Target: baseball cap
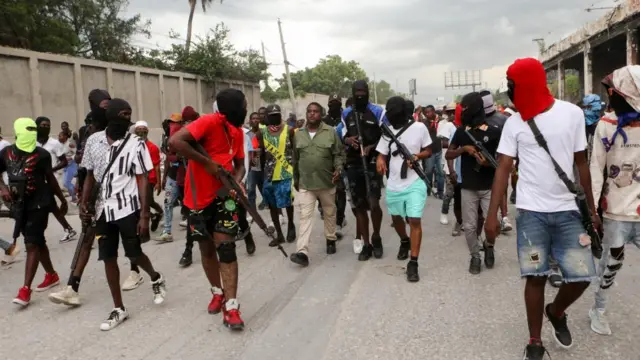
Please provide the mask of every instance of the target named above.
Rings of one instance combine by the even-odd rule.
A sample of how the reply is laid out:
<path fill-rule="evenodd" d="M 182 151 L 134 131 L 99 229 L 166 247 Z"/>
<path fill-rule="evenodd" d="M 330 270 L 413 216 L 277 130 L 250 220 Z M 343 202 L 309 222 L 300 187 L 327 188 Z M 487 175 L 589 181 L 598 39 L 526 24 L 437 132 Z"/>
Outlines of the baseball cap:
<path fill-rule="evenodd" d="M 329 98 L 328 103 L 330 104 L 331 102 L 338 101 L 336 102 L 342 103 L 342 101 L 341 97 L 337 94 L 333 94 L 329 96 Z"/>
<path fill-rule="evenodd" d="M 279 105 L 275 104 L 271 104 L 266 107 L 267 116 L 268 115 L 281 114 L 281 109 Z"/>
<path fill-rule="evenodd" d="M 182 120 L 182 114 L 180 113 L 172 113 L 170 116 L 169 120 L 173 122 L 181 122 Z"/>

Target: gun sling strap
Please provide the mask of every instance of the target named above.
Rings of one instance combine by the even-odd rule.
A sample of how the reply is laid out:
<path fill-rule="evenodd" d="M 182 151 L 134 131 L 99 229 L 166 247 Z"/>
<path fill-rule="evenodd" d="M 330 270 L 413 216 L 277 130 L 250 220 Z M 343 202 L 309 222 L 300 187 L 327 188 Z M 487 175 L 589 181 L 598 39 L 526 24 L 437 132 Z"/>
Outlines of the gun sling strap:
<path fill-rule="evenodd" d="M 395 134 L 395 138 L 399 140 L 400 136 L 414 123 L 414 119 L 411 119 L 401 128 L 397 134 Z M 401 168 L 401 179 L 406 179 L 408 174 L 408 165 L 406 161 L 403 164 Z M 393 142 L 390 138 L 389 143 L 389 152 L 391 156 L 398 156 L 400 155 L 400 151 L 401 150 L 397 149 L 395 151 L 391 152 L 391 146 Z M 388 162 L 390 162 L 390 158 L 389 157 Z M 404 159 L 407 160 L 411 160 L 409 159 Z"/>

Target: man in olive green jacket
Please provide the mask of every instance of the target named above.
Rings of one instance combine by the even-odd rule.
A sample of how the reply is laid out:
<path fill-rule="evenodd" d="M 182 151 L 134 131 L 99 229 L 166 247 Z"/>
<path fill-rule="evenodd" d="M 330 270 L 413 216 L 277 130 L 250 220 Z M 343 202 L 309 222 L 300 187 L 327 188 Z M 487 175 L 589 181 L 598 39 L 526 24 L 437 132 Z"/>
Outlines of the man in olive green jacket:
<path fill-rule="evenodd" d="M 327 254 L 336 254 L 336 206 L 335 202 L 336 184 L 340 179 L 345 159 L 344 146 L 334 128 L 321 121 L 323 110 L 322 106 L 315 102 L 308 105 L 306 115 L 307 119 L 306 126 L 297 130 L 295 134 L 295 145 L 293 158 L 294 168 L 293 174 L 295 187 L 298 192 L 296 199 L 300 210 L 300 222 L 297 243 L 297 251 L 291 255 L 291 261 L 302 266 L 307 266 L 309 262 L 308 255 L 308 247 L 311 234 L 313 217 L 316 201 L 319 200 L 324 211 L 324 231 L 326 240 Z"/>

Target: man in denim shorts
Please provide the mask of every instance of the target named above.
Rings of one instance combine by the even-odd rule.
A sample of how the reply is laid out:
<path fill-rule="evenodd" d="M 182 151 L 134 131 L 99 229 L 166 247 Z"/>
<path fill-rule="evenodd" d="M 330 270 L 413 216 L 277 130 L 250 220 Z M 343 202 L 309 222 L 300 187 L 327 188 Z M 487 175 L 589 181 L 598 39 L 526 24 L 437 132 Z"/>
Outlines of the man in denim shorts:
<path fill-rule="evenodd" d="M 569 348 L 573 345 L 565 311 L 584 293 L 596 273 L 590 247 L 591 241 L 583 226 L 574 195 L 569 191 L 556 172 L 549 154 L 539 146 L 527 121 L 534 121 L 548 145 L 551 154 L 570 179 L 574 182 L 573 165 L 577 167 L 581 185 L 585 190 L 592 213 L 596 214 L 591 187 L 591 182 L 586 155 L 586 142 L 583 111 L 575 105 L 553 98 L 547 87 L 545 71 L 541 63 L 534 59 L 522 59 L 516 61 L 507 71 L 510 98 L 519 111 L 506 122 L 498 149 L 500 156 L 485 226 L 488 242 L 494 242 L 500 228 L 497 213 L 506 189 L 514 158 L 519 157 L 519 177 L 517 193 L 517 242 L 521 276 L 526 279 L 525 300 L 530 336 L 530 341 L 526 347 L 524 359 L 541 360 L 546 352 L 541 340 L 543 314 L 548 318 L 553 328 L 554 338 L 560 347 Z M 550 254 L 556 260 L 562 273 L 564 282 L 553 301 L 545 306 L 544 293 L 547 277 L 552 273 L 549 260 Z M 596 215 L 594 219 L 594 225 L 599 228 L 600 222 Z"/>

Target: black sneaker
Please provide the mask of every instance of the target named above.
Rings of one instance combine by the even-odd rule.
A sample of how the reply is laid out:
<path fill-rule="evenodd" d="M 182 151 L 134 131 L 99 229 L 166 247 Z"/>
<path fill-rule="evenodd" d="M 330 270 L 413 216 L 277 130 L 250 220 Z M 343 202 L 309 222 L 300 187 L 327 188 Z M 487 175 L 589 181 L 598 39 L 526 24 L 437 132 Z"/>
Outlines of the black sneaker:
<path fill-rule="evenodd" d="M 272 240 L 268 245 L 271 247 L 275 247 L 285 242 L 284 236 L 280 235 L 277 238 L 277 239 Z"/>
<path fill-rule="evenodd" d="M 309 260 L 307 255 L 303 253 L 300 252 L 294 253 L 289 257 L 292 262 L 302 266 L 305 267 L 309 265 Z"/>
<path fill-rule="evenodd" d="M 492 269 L 494 266 L 495 262 L 495 258 L 494 247 L 492 246 L 488 246 L 486 243 L 483 245 L 485 254 L 484 257 L 484 261 L 485 265 L 488 269 Z"/>
<path fill-rule="evenodd" d="M 549 276 L 548 280 L 551 286 L 555 288 L 559 288 L 562 284 L 563 283 L 563 279 L 561 274 L 557 272 L 555 272 Z"/>
<path fill-rule="evenodd" d="M 343 233 L 340 231 L 336 231 L 336 239 L 338 240 L 342 240 L 343 238 Z"/>
<path fill-rule="evenodd" d="M 182 267 L 187 267 L 191 265 L 192 263 L 192 255 L 191 251 L 185 251 L 179 261 L 179 266 Z"/>
<path fill-rule="evenodd" d="M 470 261 L 469 270 L 470 273 L 475 275 L 480 274 L 481 270 L 481 264 L 482 262 L 480 258 L 478 257 L 472 257 Z"/>
<path fill-rule="evenodd" d="M 336 241 L 334 240 L 327 240 L 326 243 L 326 253 L 332 255 L 330 254 L 334 254 L 337 252 L 336 245 Z"/>
<path fill-rule="evenodd" d="M 545 353 L 548 355 L 548 353 L 544 346 L 540 343 L 533 343 L 535 344 L 530 344 L 526 346 L 524 353 L 524 355 L 523 360 L 543 360 Z"/>
<path fill-rule="evenodd" d="M 258 206 L 258 210 L 263 210 L 267 207 L 266 204 L 267 203 L 261 202 Z"/>
<path fill-rule="evenodd" d="M 373 256 L 377 259 L 378 259 L 382 258 L 383 254 L 383 249 L 382 240 L 379 234 L 374 234 L 371 239 L 371 241 L 373 248 Z"/>
<path fill-rule="evenodd" d="M 418 262 L 416 261 L 409 261 L 407 265 L 406 275 L 407 277 L 407 281 L 412 282 L 417 282 L 420 280 L 418 272 Z"/>
<path fill-rule="evenodd" d="M 249 232 L 244 238 L 246 249 L 246 250 L 249 255 L 253 255 L 254 254 L 256 250 L 256 246 L 251 232 Z"/>
<path fill-rule="evenodd" d="M 155 213 L 155 214 L 151 216 L 150 230 L 153 232 L 154 232 L 158 229 L 159 225 L 160 222 L 163 216 L 163 214 L 161 213 Z"/>
<path fill-rule="evenodd" d="M 289 243 L 291 243 L 295 241 L 297 236 L 295 226 L 289 226 L 288 228 L 286 240 Z"/>
<path fill-rule="evenodd" d="M 367 245 L 365 244 L 363 248 L 358 257 L 358 260 L 361 261 L 368 261 L 371 257 L 373 252 L 373 248 L 371 244 Z"/>
<path fill-rule="evenodd" d="M 401 240 L 399 249 L 397 257 L 398 260 L 404 260 L 408 259 L 410 250 L 410 240 L 408 239 L 403 239 L 405 240 Z"/>
<path fill-rule="evenodd" d="M 571 348 L 573 344 L 572 337 L 567 324 L 567 317 L 566 313 L 561 317 L 557 317 L 552 314 L 550 310 L 552 304 L 546 305 L 544 313 L 552 325 L 554 329 L 554 338 L 559 346 L 565 349 Z"/>
<path fill-rule="evenodd" d="M 510 196 L 510 200 L 511 204 L 515 204 L 516 202 L 516 192 L 515 190 L 513 191 L 512 192 Z"/>

